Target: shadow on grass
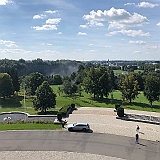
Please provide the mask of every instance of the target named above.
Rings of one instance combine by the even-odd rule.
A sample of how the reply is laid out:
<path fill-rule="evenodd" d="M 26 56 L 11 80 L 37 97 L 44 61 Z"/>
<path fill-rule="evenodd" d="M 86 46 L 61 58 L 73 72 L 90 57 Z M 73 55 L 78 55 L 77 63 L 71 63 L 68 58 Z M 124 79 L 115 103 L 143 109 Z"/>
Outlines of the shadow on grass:
<path fill-rule="evenodd" d="M 17 108 L 22 107 L 21 101 L 23 100 L 23 96 L 19 96 L 18 98 L 10 97 L 12 98 L 6 98 L 5 100 L 2 98 L 0 98 L 0 104 L 1 108 L 15 108 L 19 107 Z"/>
<path fill-rule="evenodd" d="M 147 108 L 151 109 L 151 106 L 149 104 L 136 102 L 131 102 L 133 103 L 127 103 L 124 105 L 134 106 L 138 106 L 143 108 Z M 152 109 L 160 109 L 160 106 L 158 105 L 154 105 L 153 104 Z"/>
<path fill-rule="evenodd" d="M 36 114 L 41 115 L 57 115 L 58 111 L 48 111 L 44 112 L 39 112 Z"/>

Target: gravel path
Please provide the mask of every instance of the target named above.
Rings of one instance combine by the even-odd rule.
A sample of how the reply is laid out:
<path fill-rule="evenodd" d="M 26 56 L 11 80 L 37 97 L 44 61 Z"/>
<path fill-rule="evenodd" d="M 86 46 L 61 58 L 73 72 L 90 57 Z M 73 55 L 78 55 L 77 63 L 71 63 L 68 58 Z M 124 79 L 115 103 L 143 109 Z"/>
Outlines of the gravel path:
<path fill-rule="evenodd" d="M 81 107 L 83 108 L 78 108 L 78 110 L 76 110 L 71 114 L 70 114 L 68 119 L 68 123 L 81 122 L 88 122 L 93 132 L 105 133 L 119 135 L 130 137 L 135 137 L 136 131 L 136 126 L 139 125 L 140 127 L 139 134 L 139 138 L 142 139 L 150 140 L 155 141 L 160 140 L 160 125 L 156 125 L 147 123 L 137 122 L 129 121 L 125 121 L 120 119 L 116 119 L 116 113 L 113 108 L 99 108 Z M 154 113 L 128 110 L 125 110 L 125 113 L 127 113 L 147 115 L 157 116 L 160 117 L 160 113 Z"/>
<path fill-rule="evenodd" d="M 3 160 L 65 160 L 63 159 L 68 160 L 124 160 L 120 158 L 111 157 L 100 155 L 89 154 L 83 153 L 67 152 L 47 151 L 13 151 L 9 152 L 7 151 L 3 151 L 5 152 L 0 152 L 0 159 Z"/>

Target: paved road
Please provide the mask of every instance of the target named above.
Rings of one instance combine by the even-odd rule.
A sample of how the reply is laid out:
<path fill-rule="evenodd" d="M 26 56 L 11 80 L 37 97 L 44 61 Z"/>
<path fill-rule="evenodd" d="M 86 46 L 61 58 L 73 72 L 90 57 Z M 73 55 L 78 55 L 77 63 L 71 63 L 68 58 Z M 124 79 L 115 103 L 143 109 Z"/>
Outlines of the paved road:
<path fill-rule="evenodd" d="M 140 140 L 140 144 L 136 144 L 134 138 L 114 135 L 109 134 L 95 133 L 72 132 L 64 131 L 2 131 L 0 134 L 0 151 L 64 151 L 75 152 L 88 153 L 102 155 L 132 160 L 138 159 L 145 160 L 160 160 L 160 143 L 151 141 L 144 140 Z"/>

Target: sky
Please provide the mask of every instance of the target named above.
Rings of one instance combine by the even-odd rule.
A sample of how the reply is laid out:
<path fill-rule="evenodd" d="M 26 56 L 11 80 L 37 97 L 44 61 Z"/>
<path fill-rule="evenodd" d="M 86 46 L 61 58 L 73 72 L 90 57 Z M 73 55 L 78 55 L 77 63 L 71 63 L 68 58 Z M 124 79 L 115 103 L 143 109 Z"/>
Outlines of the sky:
<path fill-rule="evenodd" d="M 4 59 L 4 58 L 16 60 L 22 59 L 27 60 L 33 60 L 39 58 L 43 60 L 61 60 L 61 59 L 82 61 L 101 60 L 160 60 L 160 0 L 149 0 L 145 1 L 137 0 L 0 0 L 0 59 Z"/>

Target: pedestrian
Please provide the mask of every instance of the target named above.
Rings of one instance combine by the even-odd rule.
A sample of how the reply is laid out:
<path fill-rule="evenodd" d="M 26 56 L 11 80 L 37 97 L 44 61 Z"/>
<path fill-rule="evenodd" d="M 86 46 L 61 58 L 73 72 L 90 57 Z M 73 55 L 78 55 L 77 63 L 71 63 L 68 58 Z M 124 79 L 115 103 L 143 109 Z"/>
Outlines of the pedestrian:
<path fill-rule="evenodd" d="M 136 137 L 136 143 L 139 143 L 139 136 L 137 132 Z"/>
<path fill-rule="evenodd" d="M 140 126 L 139 128 L 139 124 L 138 126 L 137 124 L 136 131 L 139 132 Z"/>
<path fill-rule="evenodd" d="M 62 128 L 66 128 L 63 126 L 65 125 L 64 121 L 60 122 L 62 123 Z"/>

